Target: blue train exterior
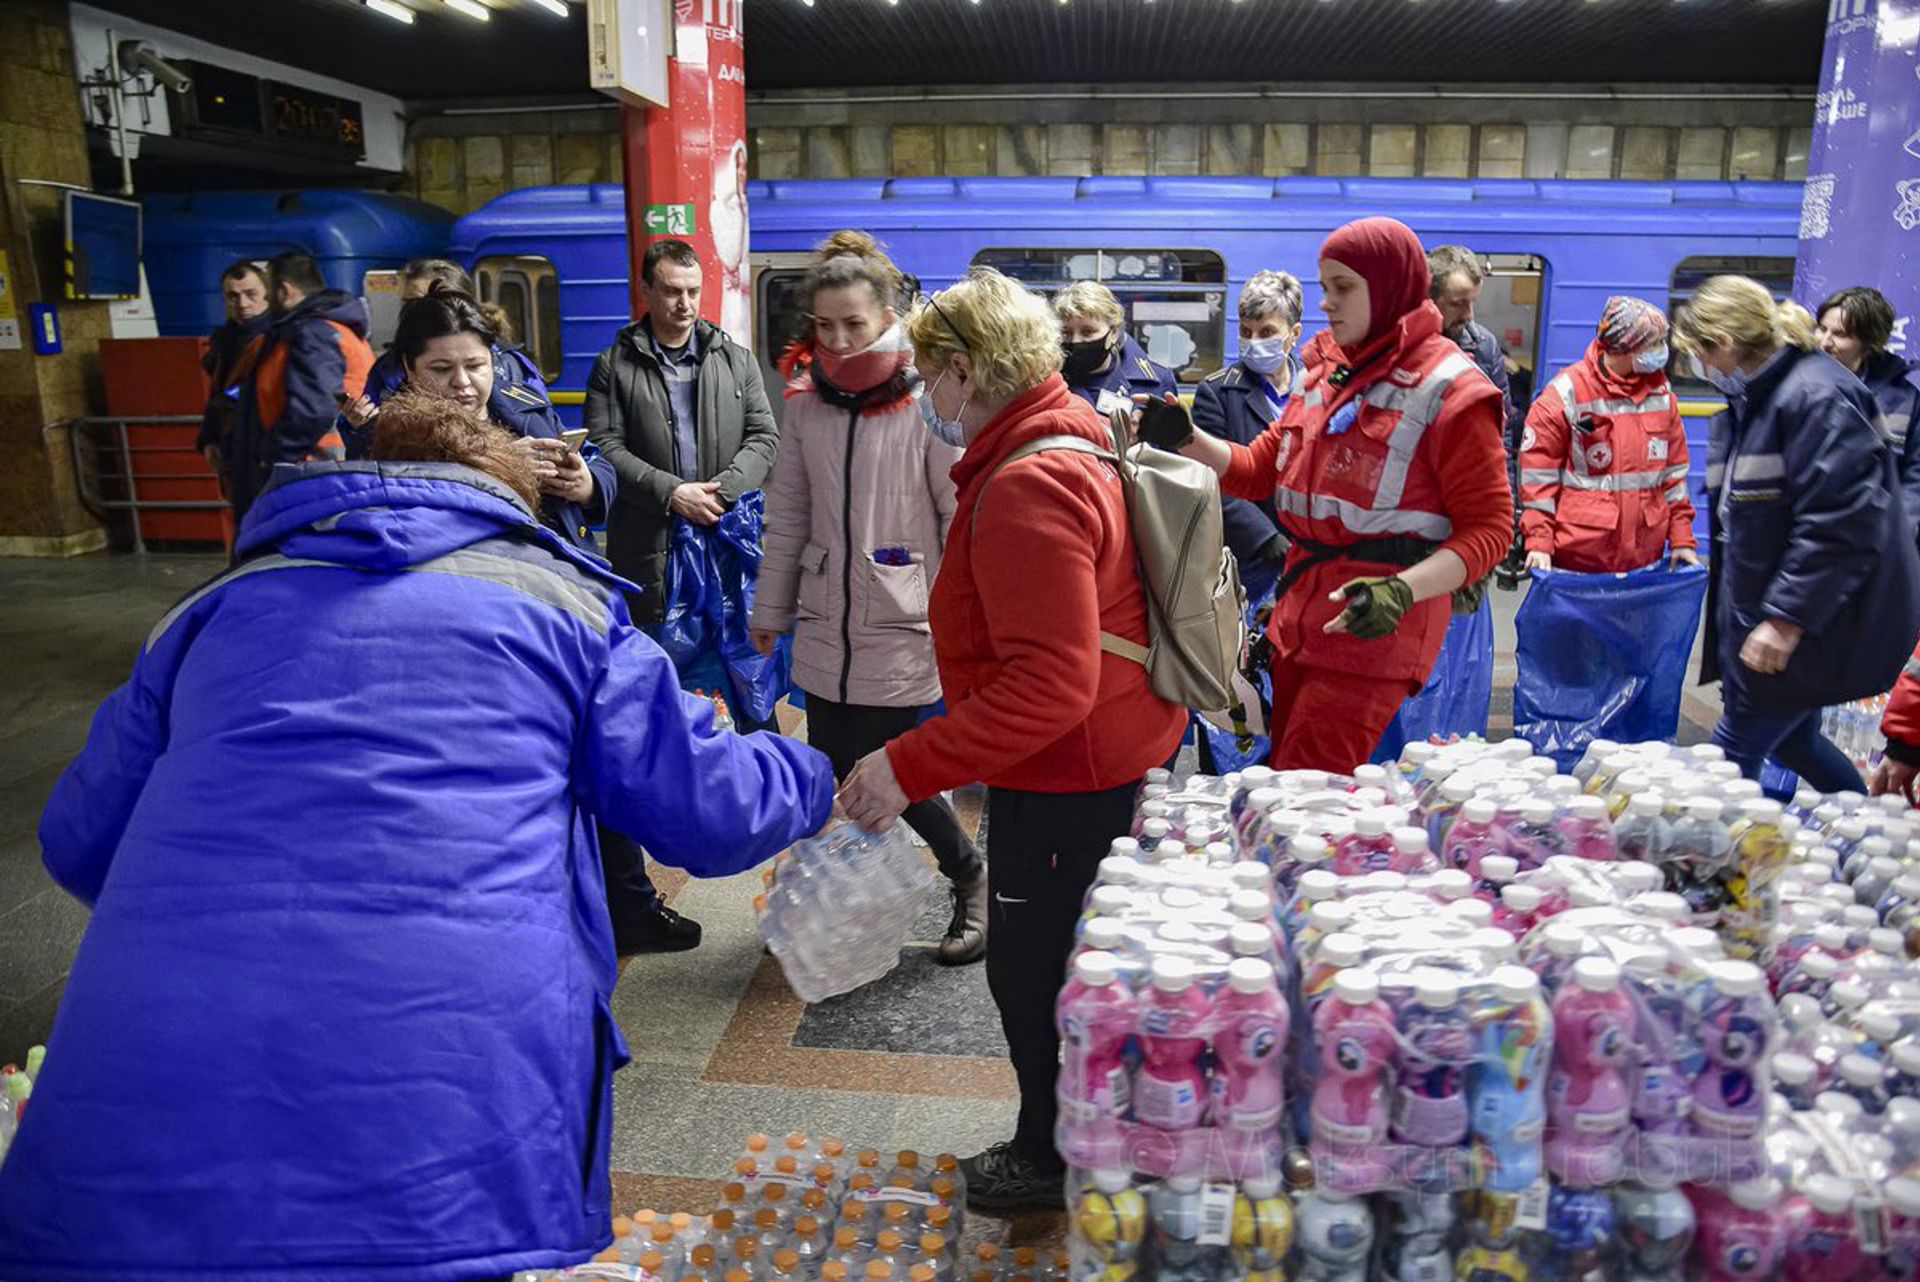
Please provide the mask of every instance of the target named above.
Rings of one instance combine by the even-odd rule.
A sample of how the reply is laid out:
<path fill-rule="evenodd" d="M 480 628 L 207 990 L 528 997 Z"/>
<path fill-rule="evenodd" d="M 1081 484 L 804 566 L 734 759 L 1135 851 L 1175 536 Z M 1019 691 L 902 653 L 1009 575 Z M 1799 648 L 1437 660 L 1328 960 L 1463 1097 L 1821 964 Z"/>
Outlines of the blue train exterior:
<path fill-rule="evenodd" d="M 205 335 L 225 319 L 216 280 L 227 265 L 239 258 L 263 261 L 281 252 L 299 249 L 315 256 L 330 286 L 360 295 L 367 271 L 398 268 L 411 258 L 442 253 L 453 230 L 454 216 L 435 205 L 390 193 L 337 190 L 255 191 L 152 195 L 144 198 L 144 260 L 158 327 L 163 336 Z"/>
<path fill-rule="evenodd" d="M 1238 345 L 1231 307 L 1249 276 L 1263 268 L 1287 270 L 1307 282 L 1309 331 L 1314 330 L 1316 253 L 1327 232 L 1353 218 L 1387 213 L 1409 224 L 1427 244 L 1461 243 L 1482 254 L 1536 259 L 1538 297 L 1534 386 L 1583 355 L 1606 297 L 1623 292 L 1662 302 L 1714 270 L 1744 270 L 1790 282 L 1800 202 L 1799 184 L 1769 183 L 1300 178 L 965 178 L 756 182 L 750 186 L 752 254 L 758 264 L 786 264 L 840 226 L 867 229 L 929 290 L 960 279 L 979 256 L 1012 250 L 1205 250 L 1224 260 L 1222 360 L 1234 360 Z M 504 195 L 455 224 L 452 254 L 471 266 L 503 254 L 550 259 L 558 284 L 561 367 L 554 385 L 567 413 L 575 413 L 593 357 L 629 315 L 623 196 L 619 186 L 532 188 Z M 1684 387 L 1698 494 L 1707 419 L 1719 405 L 1710 390 Z M 756 342 L 764 362 L 787 335 L 767 330 L 766 269 L 758 273 Z"/>

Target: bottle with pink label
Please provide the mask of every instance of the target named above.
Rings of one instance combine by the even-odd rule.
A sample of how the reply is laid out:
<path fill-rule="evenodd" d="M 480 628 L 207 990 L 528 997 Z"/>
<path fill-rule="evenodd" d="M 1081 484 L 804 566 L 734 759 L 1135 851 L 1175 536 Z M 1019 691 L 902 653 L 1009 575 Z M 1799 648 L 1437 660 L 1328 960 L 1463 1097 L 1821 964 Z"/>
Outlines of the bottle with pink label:
<path fill-rule="evenodd" d="M 1282 1072 L 1289 1027 L 1289 1012 L 1272 967 L 1263 961 L 1243 957 L 1229 964 L 1227 989 L 1220 995 L 1214 1017 L 1213 1051 L 1217 1067 L 1213 1083 L 1213 1124 L 1244 1135 L 1251 1142 L 1277 1141 L 1286 1104 Z"/>
<path fill-rule="evenodd" d="M 1830 1174 L 1809 1174 L 1800 1184 L 1800 1195 L 1788 1204 L 1785 1214 L 1787 1237 L 1783 1275 L 1786 1282 L 1856 1282 L 1867 1263 L 1854 1219 L 1854 1190 L 1846 1179 Z"/>
<path fill-rule="evenodd" d="M 1388 1131 L 1392 1070 L 1397 1042 L 1394 1013 L 1380 997 L 1378 978 L 1366 969 L 1348 969 L 1335 976 L 1332 994 L 1313 1015 L 1318 1077 L 1312 1093 L 1311 1126 L 1315 1156 L 1334 1188 L 1344 1191 L 1369 1191 L 1384 1186 L 1387 1174 L 1381 1148 Z"/>
<path fill-rule="evenodd" d="M 1462 806 L 1459 816 L 1447 832 L 1442 859 L 1445 866 L 1466 871 L 1478 881 L 1483 877 L 1482 860 L 1490 855 L 1503 854 L 1501 841 L 1494 827 L 1497 811 L 1494 801 L 1484 798 L 1474 798 Z"/>
<path fill-rule="evenodd" d="M 1624 1165 L 1624 1147 L 1630 1122 L 1630 1103 L 1623 1065 L 1630 1048 L 1634 1014 L 1631 1000 L 1622 987 L 1620 967 L 1604 957 L 1583 957 L 1572 965 L 1570 979 L 1552 1002 L 1554 1025 L 1554 1066 L 1548 1082 L 1548 1120 L 1545 1148 L 1546 1165 L 1555 1177 L 1575 1187 L 1599 1187 L 1618 1182 Z"/>
<path fill-rule="evenodd" d="M 1388 831 L 1387 816 L 1378 811 L 1368 811 L 1355 816 L 1353 831 L 1338 843 L 1332 863 L 1332 871 L 1341 876 L 1355 876 L 1394 868 L 1395 844 Z"/>
<path fill-rule="evenodd" d="M 1695 1205 L 1698 1224 L 1692 1256 L 1702 1282 L 1769 1282 L 1779 1268 L 1786 1248 L 1786 1229 L 1780 1214 L 1784 1191 L 1777 1180 L 1766 1178 L 1732 1186 L 1723 1192 L 1698 1185 L 1685 1186 Z"/>
<path fill-rule="evenodd" d="M 1134 1084 L 1133 1103 L 1136 1120 L 1168 1132 L 1196 1129 L 1205 1119 L 1209 1090 L 1203 1063 L 1207 1048 L 1205 1026 L 1209 1012 L 1209 1001 L 1195 983 L 1193 963 L 1180 957 L 1158 957 L 1152 964 L 1150 984 L 1140 1022 L 1142 1063 Z"/>
<path fill-rule="evenodd" d="M 1617 857 L 1614 829 L 1603 800 L 1595 797 L 1576 796 L 1567 803 L 1566 812 L 1558 818 L 1558 837 L 1561 851 L 1568 855 L 1593 861 L 1612 861 Z"/>
<path fill-rule="evenodd" d="M 1883 1189 L 1888 1215 L 1888 1232 L 1880 1277 L 1887 1282 L 1916 1282 L 1920 1277 L 1920 1177 L 1899 1176 L 1887 1181 Z"/>
<path fill-rule="evenodd" d="M 1124 1053 L 1137 1024 L 1137 999 L 1120 977 L 1120 959 L 1105 951 L 1086 951 L 1074 958 L 1073 972 L 1058 999 L 1057 1010 L 1064 1053 L 1059 1086 L 1060 1149 L 1077 1165 L 1097 1165 L 1105 1150 L 1119 1141 L 1119 1123 L 1126 1119 L 1131 1105 L 1131 1085 Z"/>

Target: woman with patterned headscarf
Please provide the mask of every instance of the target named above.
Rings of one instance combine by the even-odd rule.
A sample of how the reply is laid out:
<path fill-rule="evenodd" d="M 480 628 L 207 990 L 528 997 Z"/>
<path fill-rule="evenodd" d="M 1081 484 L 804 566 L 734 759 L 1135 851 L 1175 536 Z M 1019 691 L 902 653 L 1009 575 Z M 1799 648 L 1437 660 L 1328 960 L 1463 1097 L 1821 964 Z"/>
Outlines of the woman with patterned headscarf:
<path fill-rule="evenodd" d="M 1659 307 L 1631 296 L 1610 297 L 1585 357 L 1553 378 L 1527 414 L 1520 455 L 1521 527 L 1530 569 L 1561 569 L 1592 573 L 1623 572 L 1643 568 L 1668 553 L 1674 563 L 1697 564 L 1694 508 L 1687 493 L 1688 450 L 1675 397 L 1666 375 L 1668 322 Z"/>

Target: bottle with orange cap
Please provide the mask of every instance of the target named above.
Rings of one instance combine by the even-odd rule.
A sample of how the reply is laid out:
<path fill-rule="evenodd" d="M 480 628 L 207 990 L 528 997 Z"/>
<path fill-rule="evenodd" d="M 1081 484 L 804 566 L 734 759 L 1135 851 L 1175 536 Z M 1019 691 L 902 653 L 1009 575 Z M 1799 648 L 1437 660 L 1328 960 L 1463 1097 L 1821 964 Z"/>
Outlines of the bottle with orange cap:
<path fill-rule="evenodd" d="M 716 1252 L 722 1252 L 735 1236 L 738 1219 L 737 1213 L 729 1207 L 723 1207 L 715 1210 L 708 1218 L 703 1241 L 715 1248 Z"/>
<path fill-rule="evenodd" d="M 642 1279 L 652 1279 L 664 1282 L 668 1275 L 665 1255 L 655 1250 L 649 1249 L 642 1252 L 635 1263 L 640 1271 Z"/>
<path fill-rule="evenodd" d="M 1056 1249 L 1051 1255 L 1048 1276 L 1049 1282 L 1070 1282 L 1072 1275 L 1071 1259 L 1069 1253 L 1063 1249 Z"/>
<path fill-rule="evenodd" d="M 820 1218 L 808 1209 L 795 1218 L 790 1244 L 800 1257 L 803 1273 L 810 1279 L 817 1276 L 821 1265 L 829 1255 L 832 1242 Z"/>
<path fill-rule="evenodd" d="M 895 1276 L 895 1270 L 893 1264 L 887 1261 L 875 1259 L 869 1262 L 866 1266 L 864 1274 L 865 1282 L 894 1282 Z"/>
<path fill-rule="evenodd" d="M 923 1263 L 919 1263 L 912 1266 L 908 1272 L 909 1282 L 936 1282 L 936 1270 L 930 1265 Z"/>
<path fill-rule="evenodd" d="M 864 1266 L 870 1255 L 870 1249 L 862 1239 L 858 1228 L 850 1225 L 842 1225 L 835 1233 L 828 1260 L 839 1264 L 847 1278 L 855 1277 Z M 823 1263 L 823 1279 L 826 1267 Z"/>
<path fill-rule="evenodd" d="M 844 1261 L 837 1259 L 829 1259 L 822 1263 L 820 1270 L 820 1276 L 821 1282 L 850 1282 L 852 1275 L 850 1268 Z"/>
<path fill-rule="evenodd" d="M 871 1245 L 879 1230 L 880 1216 L 874 1212 L 874 1203 L 849 1199 L 842 1207 L 839 1224 L 840 1229 L 852 1229 L 863 1246 Z"/>
<path fill-rule="evenodd" d="M 687 1260 L 681 1271 L 680 1282 L 723 1282 L 716 1248 L 712 1243 L 704 1242 L 692 1246 L 687 1253 Z"/>
<path fill-rule="evenodd" d="M 771 1212 L 782 1234 L 789 1230 L 795 1214 L 795 1198 L 791 1195 L 795 1186 L 779 1180 L 770 1180 L 762 1184 L 756 1214 Z"/>
<path fill-rule="evenodd" d="M 895 1278 L 904 1278 L 909 1267 L 917 1261 L 917 1247 L 909 1247 L 906 1237 L 899 1231 L 892 1229 L 884 1229 L 878 1234 L 873 1252 L 869 1258 L 869 1263 L 882 1262 L 888 1264 Z"/>
<path fill-rule="evenodd" d="M 677 1272 L 684 1261 L 687 1244 L 682 1238 L 671 1221 L 665 1218 L 654 1221 L 645 1250 L 661 1257 L 664 1274 L 659 1269 L 655 1271 L 657 1275 L 665 1276 Z"/>
<path fill-rule="evenodd" d="M 1003 1259 L 1003 1250 L 997 1243 L 981 1243 L 976 1249 L 969 1274 L 970 1282 L 997 1282 L 1010 1261 Z"/>
<path fill-rule="evenodd" d="M 917 1238 L 920 1227 L 919 1212 L 926 1209 L 905 1201 L 884 1201 L 877 1204 L 880 1212 L 879 1230 L 896 1232 L 904 1238 Z"/>
<path fill-rule="evenodd" d="M 756 1132 L 748 1136 L 740 1158 L 735 1164 L 736 1179 L 749 1184 L 754 1182 L 755 1177 L 763 1175 L 770 1171 L 776 1155 L 773 1138 L 766 1134 Z M 741 1173 L 749 1169 L 753 1173 L 741 1180 Z"/>
<path fill-rule="evenodd" d="M 735 1271 L 745 1273 L 749 1282 L 766 1282 L 767 1265 L 761 1254 L 761 1241 L 752 1232 L 740 1234 L 733 1239 L 728 1262 L 728 1282 L 740 1282 L 732 1276 Z"/>
<path fill-rule="evenodd" d="M 895 1165 L 888 1173 L 885 1183 L 889 1186 L 923 1190 L 926 1186 L 928 1172 L 918 1151 L 902 1150 L 897 1155 Z"/>
<path fill-rule="evenodd" d="M 955 1260 L 947 1238 L 942 1233 L 930 1231 L 921 1234 L 915 1268 L 924 1267 L 929 1270 L 929 1278 L 924 1282 L 954 1282 Z"/>
<path fill-rule="evenodd" d="M 750 1209 L 748 1201 L 748 1184 L 737 1178 L 723 1185 L 720 1200 L 715 1209 L 732 1211 L 736 1218 L 745 1215 Z"/>
<path fill-rule="evenodd" d="M 760 1246 L 762 1257 L 769 1257 L 770 1253 L 787 1245 L 790 1234 L 786 1225 L 782 1223 L 777 1213 L 771 1207 L 762 1207 L 755 1211 L 751 1232 Z"/>

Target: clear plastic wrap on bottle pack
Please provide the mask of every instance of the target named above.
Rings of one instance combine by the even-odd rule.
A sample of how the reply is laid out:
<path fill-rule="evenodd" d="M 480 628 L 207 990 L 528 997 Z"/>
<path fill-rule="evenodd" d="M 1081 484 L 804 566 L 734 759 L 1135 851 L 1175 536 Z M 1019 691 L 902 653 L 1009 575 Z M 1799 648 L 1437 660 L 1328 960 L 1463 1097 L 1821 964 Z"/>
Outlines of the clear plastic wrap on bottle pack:
<path fill-rule="evenodd" d="M 848 824 L 796 844 L 774 867 L 771 885 L 755 904 L 762 937 L 782 967 L 795 994 L 809 1004 L 852 991 L 892 971 L 910 931 L 924 907 L 934 875 L 926 859 L 913 848 L 900 825 L 881 837 Z"/>

